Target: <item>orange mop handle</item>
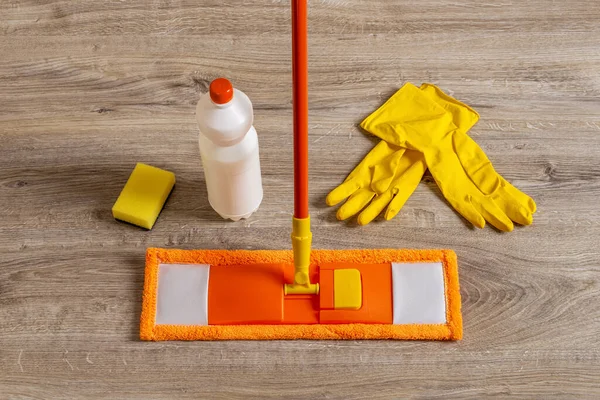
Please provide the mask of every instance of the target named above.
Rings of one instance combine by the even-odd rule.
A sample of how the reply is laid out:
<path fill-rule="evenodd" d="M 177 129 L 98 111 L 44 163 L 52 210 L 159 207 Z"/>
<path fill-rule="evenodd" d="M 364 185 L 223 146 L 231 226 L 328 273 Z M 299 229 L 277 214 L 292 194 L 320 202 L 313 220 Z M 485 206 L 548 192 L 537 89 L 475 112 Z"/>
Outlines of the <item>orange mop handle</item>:
<path fill-rule="evenodd" d="M 294 214 L 291 237 L 294 256 L 294 283 L 285 285 L 285 294 L 316 294 L 320 291 L 318 283 L 310 283 L 309 270 L 312 237 L 308 206 L 308 85 L 307 0 L 292 0 L 291 8 L 292 14 L 292 65 L 293 87 L 293 123 L 294 145 Z"/>
<path fill-rule="evenodd" d="M 294 217 L 298 219 L 304 219 L 309 217 L 308 206 L 308 75 L 307 14 L 307 0 L 292 0 L 292 66 L 293 88 L 293 124 L 294 146 Z"/>

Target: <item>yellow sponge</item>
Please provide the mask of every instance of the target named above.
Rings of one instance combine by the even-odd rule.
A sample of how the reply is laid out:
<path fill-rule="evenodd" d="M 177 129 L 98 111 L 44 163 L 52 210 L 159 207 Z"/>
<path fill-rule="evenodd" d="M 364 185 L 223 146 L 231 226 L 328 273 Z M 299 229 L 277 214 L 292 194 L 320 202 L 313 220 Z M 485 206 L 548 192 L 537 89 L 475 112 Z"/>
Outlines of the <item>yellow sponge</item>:
<path fill-rule="evenodd" d="M 175 175 L 171 172 L 160 169 L 146 164 L 138 163 L 131 174 L 125 186 L 121 192 L 112 209 L 114 218 L 120 220 L 148 229 L 152 228 L 165 202 L 175 183 Z"/>

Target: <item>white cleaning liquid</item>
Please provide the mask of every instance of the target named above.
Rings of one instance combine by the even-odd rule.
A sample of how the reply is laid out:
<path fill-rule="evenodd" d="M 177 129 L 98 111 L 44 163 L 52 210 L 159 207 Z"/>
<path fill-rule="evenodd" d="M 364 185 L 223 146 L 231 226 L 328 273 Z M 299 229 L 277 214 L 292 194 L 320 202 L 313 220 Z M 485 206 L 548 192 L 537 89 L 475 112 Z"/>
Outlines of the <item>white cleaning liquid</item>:
<path fill-rule="evenodd" d="M 228 79 L 220 78 L 211 82 L 209 92 L 201 97 L 196 107 L 196 116 L 199 127 L 199 145 L 208 194 L 208 199 L 211 206 L 221 217 L 236 221 L 243 218 L 247 218 L 259 208 L 263 195 L 257 132 L 253 126 L 253 110 L 251 100 L 241 91 L 233 88 Z"/>

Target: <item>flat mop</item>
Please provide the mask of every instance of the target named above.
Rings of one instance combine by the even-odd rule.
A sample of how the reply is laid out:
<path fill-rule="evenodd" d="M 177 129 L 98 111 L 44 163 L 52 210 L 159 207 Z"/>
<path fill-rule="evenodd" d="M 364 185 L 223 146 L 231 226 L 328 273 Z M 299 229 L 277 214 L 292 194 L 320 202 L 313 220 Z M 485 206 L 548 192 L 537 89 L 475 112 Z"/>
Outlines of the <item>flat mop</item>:
<path fill-rule="evenodd" d="M 462 323 L 456 254 L 450 250 L 311 250 L 312 238 L 308 208 L 308 98 L 307 17 L 306 0 L 292 0 L 292 15 L 294 150 L 294 212 L 291 237 L 293 251 L 279 250 L 187 250 L 151 248 L 147 249 L 140 336 L 142 340 L 321 339 L 408 339 L 457 340 L 462 338 Z"/>

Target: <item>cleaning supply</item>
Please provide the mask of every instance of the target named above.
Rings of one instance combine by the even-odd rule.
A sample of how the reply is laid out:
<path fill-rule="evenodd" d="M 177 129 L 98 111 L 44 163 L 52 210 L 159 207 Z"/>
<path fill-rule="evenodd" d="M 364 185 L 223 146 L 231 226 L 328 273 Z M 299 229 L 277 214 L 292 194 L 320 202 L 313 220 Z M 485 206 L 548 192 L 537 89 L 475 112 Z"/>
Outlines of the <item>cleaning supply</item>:
<path fill-rule="evenodd" d="M 284 294 L 283 283 L 294 279 L 293 252 L 286 250 L 191 250 L 148 248 L 146 255 L 145 277 L 139 337 L 143 340 L 264 340 L 287 339 L 382 339 L 461 340 L 463 332 L 457 262 L 455 253 L 450 250 L 315 250 L 311 252 L 310 274 L 312 282 L 321 284 L 319 294 Z"/>
<path fill-rule="evenodd" d="M 456 255 L 450 250 L 311 250 L 312 235 L 308 210 L 308 112 L 307 91 L 306 0 L 292 0 L 292 31 L 294 94 L 294 212 L 292 223 L 292 251 L 276 251 L 147 249 L 140 336 L 144 340 L 300 339 L 411 339 L 456 340 L 462 338 L 462 324 Z"/>
<path fill-rule="evenodd" d="M 199 145 L 210 206 L 223 218 L 235 221 L 249 217 L 258 209 L 263 197 L 263 193 L 257 132 L 253 126 L 253 109 L 251 101 L 245 93 L 233 87 L 230 81 L 224 78 L 218 78 L 211 82 L 209 92 L 201 97 L 196 108 L 196 116 L 199 128 Z"/>
<path fill-rule="evenodd" d="M 148 229 L 152 228 L 163 206 L 175 183 L 175 176 L 172 172 L 163 170 L 152 166 L 141 163 L 137 163 L 129 178 L 112 208 L 113 217 L 117 219 Z"/>
<path fill-rule="evenodd" d="M 291 8 L 292 14 L 292 70 L 293 92 L 293 131 L 294 153 L 294 210 L 291 235 L 295 269 L 293 282 L 285 285 L 284 290 L 285 294 L 319 294 L 319 285 L 311 283 L 309 272 L 309 268 L 312 238 L 310 226 L 308 191 L 308 51 L 307 5 L 305 0 L 292 0 Z"/>
<path fill-rule="evenodd" d="M 399 151 L 393 156 L 388 157 L 388 153 L 381 151 L 381 141 L 350 174 L 342 184 L 333 190 L 326 199 L 328 205 L 333 206 L 348 198 L 345 204 L 338 210 L 337 216 L 341 221 L 348 218 L 363 210 L 358 216 L 358 224 L 363 225 L 369 223 L 388 205 L 384 218 L 388 220 L 394 217 L 415 189 L 424 166 L 424 155 L 418 152 L 389 144 Z M 487 156 L 467 134 L 468 130 L 476 123 L 479 117 L 477 113 L 465 104 L 444 93 L 434 85 L 424 83 L 419 89 L 432 100 L 447 110 L 452 116 L 453 122 L 457 127 L 455 137 L 461 148 L 460 160 L 465 172 L 477 187 L 485 193 L 490 193 L 489 183 L 495 181 L 488 178 L 496 176 L 502 188 L 499 192 L 507 192 L 502 196 L 495 196 L 496 201 L 503 203 L 501 208 L 511 215 L 513 220 L 524 225 L 532 223 L 532 215 L 536 210 L 535 202 L 528 196 L 516 189 L 494 170 Z M 511 197 L 516 204 L 508 201 Z M 408 175 L 405 170 L 413 172 Z M 405 167 L 398 168 L 398 164 Z M 393 176 L 389 176 L 391 170 Z"/>
<path fill-rule="evenodd" d="M 416 188 L 426 170 L 426 166 L 422 155 L 418 152 L 393 145 L 383 140 L 377 144 L 347 177 L 343 183 L 330 192 L 326 198 L 327 205 L 333 206 L 345 200 L 347 201 L 338 209 L 337 216 L 338 220 L 345 220 L 360 212 L 357 220 L 359 225 L 366 225 L 374 219 L 388 206 L 384 216 L 387 221 L 396 215 Z"/>
<path fill-rule="evenodd" d="M 473 126 L 462 122 L 461 116 L 468 112 L 476 113 L 472 108 L 445 93 L 435 85 L 426 83 L 421 85 L 420 89 L 432 99 L 451 113 L 458 128 L 455 134 L 455 140 L 457 144 L 459 159 L 466 173 L 482 192 L 488 194 L 494 191 L 494 185 L 499 184 L 501 188 L 495 197 L 495 201 L 502 202 L 501 208 L 506 211 L 512 220 L 523 225 L 530 225 L 533 221 L 533 215 L 537 209 L 535 201 L 512 185 L 496 172 L 487 156 L 477 144 L 466 132 Z M 514 199 L 514 203 L 510 203 L 505 199 Z"/>
<path fill-rule="evenodd" d="M 445 197 L 454 208 L 475 226 L 483 228 L 487 221 L 501 231 L 512 231 L 513 221 L 525 225 L 532 224 L 532 214 L 535 210 L 535 203 L 531 198 L 515 188 L 497 174 L 481 149 L 466 133 L 477 121 L 479 117 L 475 111 L 463 104 L 444 95 L 430 85 L 423 86 L 423 91 L 408 82 L 376 111 L 365 119 L 361 125 L 366 131 L 392 144 L 418 151 L 423 154 L 428 167 Z"/>

